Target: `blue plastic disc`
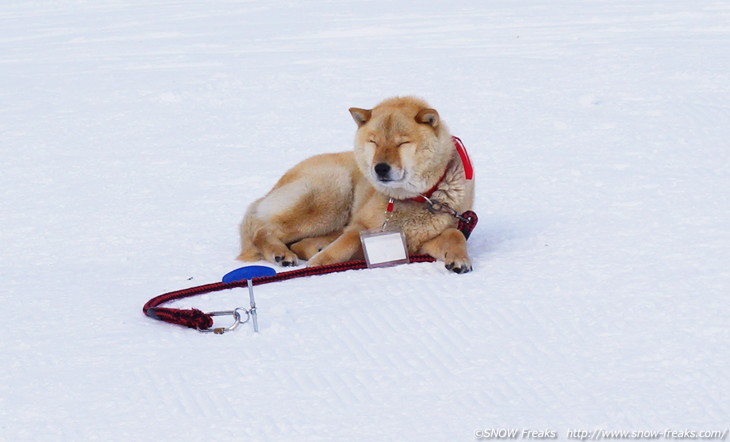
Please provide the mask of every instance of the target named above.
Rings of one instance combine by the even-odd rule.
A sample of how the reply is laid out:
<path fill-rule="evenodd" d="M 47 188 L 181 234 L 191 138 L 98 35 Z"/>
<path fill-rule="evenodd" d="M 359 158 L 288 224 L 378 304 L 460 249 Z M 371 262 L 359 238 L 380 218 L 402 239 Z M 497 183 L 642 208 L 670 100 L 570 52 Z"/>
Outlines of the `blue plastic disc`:
<path fill-rule="evenodd" d="M 265 266 L 252 265 L 252 266 L 241 267 L 230 272 L 223 276 L 222 282 L 227 283 L 238 281 L 251 279 L 257 277 L 271 276 L 276 275 L 276 271 L 272 268 Z"/>

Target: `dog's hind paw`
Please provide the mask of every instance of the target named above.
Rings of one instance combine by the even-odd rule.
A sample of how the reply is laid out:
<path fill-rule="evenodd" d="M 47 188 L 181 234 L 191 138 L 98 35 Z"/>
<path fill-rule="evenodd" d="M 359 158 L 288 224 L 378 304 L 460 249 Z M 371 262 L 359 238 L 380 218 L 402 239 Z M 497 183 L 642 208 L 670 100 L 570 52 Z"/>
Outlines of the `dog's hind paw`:
<path fill-rule="evenodd" d="M 274 261 L 284 267 L 294 266 L 298 266 L 298 260 L 295 254 L 289 252 L 285 254 L 281 255 L 274 255 Z"/>

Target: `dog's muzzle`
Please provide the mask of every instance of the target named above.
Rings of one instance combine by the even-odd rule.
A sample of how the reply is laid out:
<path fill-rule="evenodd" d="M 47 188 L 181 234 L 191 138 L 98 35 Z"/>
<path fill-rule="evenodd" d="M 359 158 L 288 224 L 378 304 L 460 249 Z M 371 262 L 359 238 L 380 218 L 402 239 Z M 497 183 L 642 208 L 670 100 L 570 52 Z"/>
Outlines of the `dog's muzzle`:
<path fill-rule="evenodd" d="M 380 162 L 382 163 L 378 163 L 374 166 L 374 170 L 379 181 L 391 181 L 390 176 L 391 167 L 389 164 Z"/>

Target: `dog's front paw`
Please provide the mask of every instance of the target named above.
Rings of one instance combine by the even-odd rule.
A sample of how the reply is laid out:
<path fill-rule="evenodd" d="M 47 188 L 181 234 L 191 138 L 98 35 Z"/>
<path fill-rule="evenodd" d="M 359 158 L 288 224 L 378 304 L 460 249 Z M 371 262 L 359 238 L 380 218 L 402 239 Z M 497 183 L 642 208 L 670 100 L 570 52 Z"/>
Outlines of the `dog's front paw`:
<path fill-rule="evenodd" d="M 458 258 L 450 259 L 446 259 L 445 269 L 449 270 L 458 274 L 465 273 L 472 271 L 472 266 L 470 261 L 468 257 L 460 257 Z"/>
<path fill-rule="evenodd" d="M 316 254 L 308 261 L 307 266 L 309 267 L 313 267 L 327 265 L 335 263 L 337 261 L 333 258 L 323 250 Z"/>

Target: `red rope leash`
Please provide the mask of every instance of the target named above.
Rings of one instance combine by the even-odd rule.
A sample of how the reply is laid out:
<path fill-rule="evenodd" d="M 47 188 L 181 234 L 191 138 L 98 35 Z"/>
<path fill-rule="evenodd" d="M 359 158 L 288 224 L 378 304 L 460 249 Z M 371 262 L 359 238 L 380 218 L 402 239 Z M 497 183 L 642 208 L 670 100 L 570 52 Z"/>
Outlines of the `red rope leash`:
<path fill-rule="evenodd" d="M 470 210 L 461 214 L 459 218 L 457 229 L 462 232 L 466 239 L 468 240 L 478 221 L 478 218 L 475 212 Z"/>
<path fill-rule="evenodd" d="M 161 305 L 172 301 L 202 294 L 248 286 L 246 280 L 227 283 L 214 283 L 175 291 L 163 294 L 149 300 L 143 307 L 143 313 L 151 318 L 200 330 L 206 330 L 213 326 L 213 320 L 210 314 L 205 313 L 197 309 L 178 309 L 159 307 Z M 303 277 L 341 272 L 351 270 L 358 270 L 367 268 L 366 261 L 351 261 L 343 263 L 314 267 L 308 267 L 280 273 L 272 276 L 262 277 L 255 277 L 251 279 L 253 286 Z M 410 263 L 434 262 L 435 258 L 428 255 L 410 255 Z"/>

